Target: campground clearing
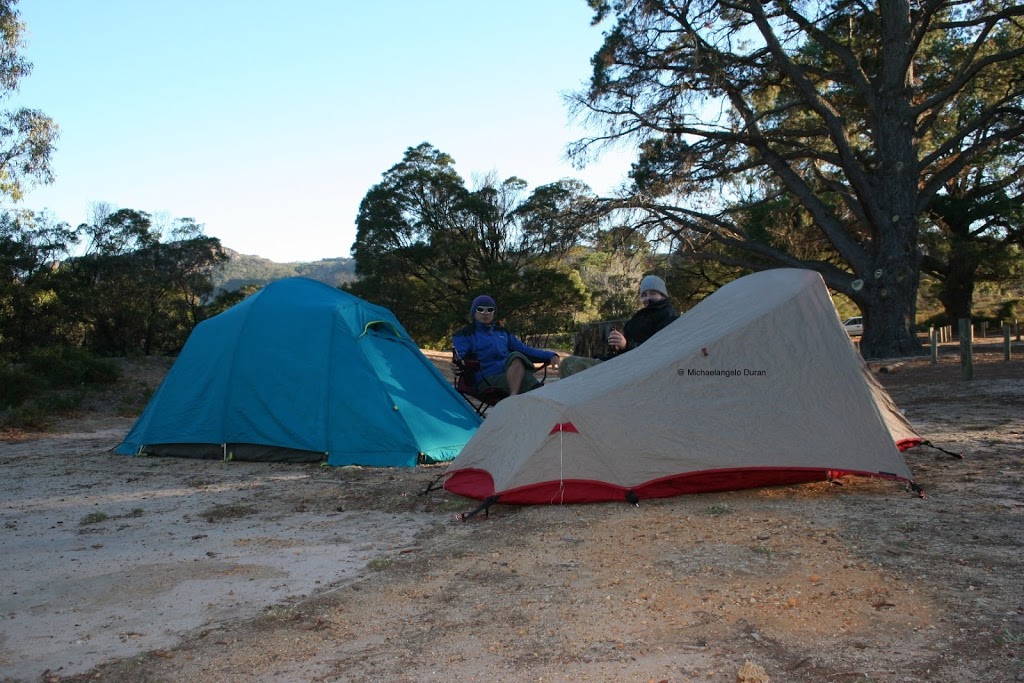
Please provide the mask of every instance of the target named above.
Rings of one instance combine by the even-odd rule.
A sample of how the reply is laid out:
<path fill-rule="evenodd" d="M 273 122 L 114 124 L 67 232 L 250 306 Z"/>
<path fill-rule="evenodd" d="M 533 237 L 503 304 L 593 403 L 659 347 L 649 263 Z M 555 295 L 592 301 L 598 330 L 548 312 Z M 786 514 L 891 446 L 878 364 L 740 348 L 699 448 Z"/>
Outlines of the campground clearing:
<path fill-rule="evenodd" d="M 1019 344 L 1010 363 L 998 351 L 978 346 L 974 380 L 962 381 L 957 356 L 888 363 L 877 376 L 921 435 L 964 460 L 924 446 L 904 456 L 927 497 L 919 498 L 892 481 L 866 479 L 642 501 L 639 508 L 620 503 L 562 506 L 493 506 L 489 516 L 455 521 L 476 502 L 427 488 L 444 466 L 401 469 L 131 458 L 110 453 L 134 421 L 116 413 L 123 401 L 113 394 L 47 433 L 0 434 L 0 556 L 0 680 L 59 683 L 343 681 L 411 683 L 487 681 L 729 683 L 1024 681 L 1024 365 Z M 127 361 L 123 390 L 155 385 L 168 364 L 164 358 Z M 447 372 L 447 354 L 428 354 Z"/>

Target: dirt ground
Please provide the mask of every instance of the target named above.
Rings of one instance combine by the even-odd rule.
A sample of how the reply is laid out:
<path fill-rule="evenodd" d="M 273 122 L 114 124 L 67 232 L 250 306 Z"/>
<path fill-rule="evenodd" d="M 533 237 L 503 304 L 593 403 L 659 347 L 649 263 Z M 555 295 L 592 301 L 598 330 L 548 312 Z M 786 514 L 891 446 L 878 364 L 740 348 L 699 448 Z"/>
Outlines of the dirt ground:
<path fill-rule="evenodd" d="M 921 435 L 963 459 L 924 446 L 904 454 L 926 496 L 922 499 L 895 482 L 867 479 L 644 501 L 637 507 L 619 503 L 575 506 L 493 506 L 489 516 L 457 521 L 475 502 L 426 488 L 444 471 L 443 465 L 405 470 L 128 458 L 110 453 L 133 422 L 102 401 L 47 434 L 0 434 L 0 681 L 152 683 L 319 681 L 447 682 L 451 681 L 793 683 L 1024 681 L 1024 347 L 1007 363 L 998 350 L 976 351 L 974 380 L 964 381 L 957 356 L 873 365 L 879 377 Z M 128 383 L 140 388 L 159 381 L 165 362 L 128 362 Z"/>

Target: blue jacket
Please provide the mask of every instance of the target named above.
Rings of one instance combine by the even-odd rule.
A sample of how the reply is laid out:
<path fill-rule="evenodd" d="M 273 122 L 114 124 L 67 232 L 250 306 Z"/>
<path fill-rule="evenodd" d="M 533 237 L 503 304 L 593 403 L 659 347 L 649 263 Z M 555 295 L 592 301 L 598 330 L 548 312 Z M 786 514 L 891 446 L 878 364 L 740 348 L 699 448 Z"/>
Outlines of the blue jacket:
<path fill-rule="evenodd" d="M 476 379 L 476 384 L 484 377 L 502 374 L 505 369 L 505 360 L 510 353 L 518 352 L 537 362 L 548 361 L 554 358 L 557 354 L 528 346 L 503 328 L 497 325 L 484 325 L 475 321 L 453 335 L 453 344 L 455 351 L 461 359 L 474 358 L 482 364 L 479 375 Z"/>

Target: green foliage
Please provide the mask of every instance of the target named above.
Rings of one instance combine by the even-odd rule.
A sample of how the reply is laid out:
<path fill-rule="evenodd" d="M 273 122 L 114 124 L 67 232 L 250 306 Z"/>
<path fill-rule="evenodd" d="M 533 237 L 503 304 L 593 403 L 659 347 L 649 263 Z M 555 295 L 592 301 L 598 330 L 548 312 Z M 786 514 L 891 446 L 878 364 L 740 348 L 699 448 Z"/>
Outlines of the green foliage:
<path fill-rule="evenodd" d="M 1013 321 L 1018 321 L 1024 318 L 1024 298 L 1004 300 L 1000 303 L 996 312 L 996 316 L 999 320 L 1008 322 Z"/>
<path fill-rule="evenodd" d="M 75 243 L 75 233 L 65 224 L 58 224 L 47 214 L 15 213 L 8 212 L 0 214 L 0 352 L 19 354 L 28 348 L 71 341 L 77 330 L 76 320 L 66 314 L 59 287 L 60 278 L 57 265 L 67 259 Z"/>
<path fill-rule="evenodd" d="M 38 379 L 31 374 L 21 369 L 16 369 L 8 367 L 0 367 L 0 410 L 20 407 L 34 394 L 38 391 Z"/>
<path fill-rule="evenodd" d="M 24 362 L 17 365 L 8 363 L 0 367 L 0 425 L 41 430 L 46 428 L 53 416 L 71 413 L 79 408 L 88 394 L 100 387 L 110 386 L 120 380 L 120 370 L 108 359 L 99 358 L 81 349 L 62 347 L 35 349 L 27 354 Z"/>
<path fill-rule="evenodd" d="M 946 182 L 943 193 L 928 207 L 926 224 L 920 232 L 923 252 L 922 271 L 934 279 L 933 292 L 942 304 L 945 316 L 949 320 L 972 317 L 978 313 L 974 308 L 976 290 L 985 283 L 1012 281 L 1024 274 L 1024 213 L 1020 198 L 1024 185 L 1021 180 L 1024 170 L 1018 163 L 1008 164 L 1003 159 L 989 159 L 984 167 L 966 169 Z M 1006 192 L 1006 188 L 1016 186 L 1016 196 Z"/>
<path fill-rule="evenodd" d="M 21 199 L 26 188 L 36 184 L 49 184 L 54 180 L 49 160 L 59 133 L 57 124 L 40 111 L 24 108 L 0 111 L 0 195 L 16 201 Z M 0 99 L 8 97 L 18 89 L 20 80 L 31 73 L 32 65 L 18 53 L 24 46 L 25 27 L 15 6 L 17 0 L 0 0 Z"/>
<path fill-rule="evenodd" d="M 33 380 L 33 384 L 21 404 L 7 406 L 5 410 L 0 403 L 0 426 L 42 431 L 48 429 L 54 416 L 70 414 L 79 409 L 88 392 L 84 387 L 62 390 L 55 390 L 42 387 Z"/>
<path fill-rule="evenodd" d="M 25 364 L 27 371 L 42 382 L 46 388 L 55 389 L 71 388 L 85 384 L 112 384 L 120 380 L 120 371 L 111 361 L 96 357 L 83 349 L 66 347 L 52 347 L 33 350 L 26 355 Z"/>
<path fill-rule="evenodd" d="M 80 520 L 78 525 L 85 526 L 100 523 L 107 520 L 109 517 L 106 513 L 100 512 L 95 512 L 84 515 Z"/>
<path fill-rule="evenodd" d="M 591 149 L 625 138 L 640 148 L 631 174 L 636 190 L 618 202 L 624 210 L 644 212 L 643 223 L 675 241 L 673 251 L 693 261 L 715 260 L 734 269 L 811 268 L 866 313 L 868 324 L 862 344 L 866 353 L 881 356 L 909 355 L 921 351 L 913 329 L 922 259 L 919 230 L 922 221 L 958 220 L 968 241 L 980 242 L 986 222 L 998 222 L 1004 244 L 1020 243 L 1020 232 L 1006 219 L 1021 203 L 1021 115 L 1024 110 L 1024 36 L 1019 27 L 1020 3 L 940 0 L 921 12 L 895 0 L 872 3 L 613 3 L 594 0 L 595 15 L 615 21 L 594 57 L 589 87 L 573 96 L 578 109 L 604 124 L 600 132 L 575 144 L 571 154 L 585 162 Z M 934 266 L 934 275 L 958 283 L 952 293 L 962 301 L 981 265 L 967 253 Z M 937 241 L 949 240 L 950 226 L 942 225 Z M 966 205 L 944 204 L 945 199 L 966 198 Z M 1001 258 L 982 259 L 994 267 Z"/>
<path fill-rule="evenodd" d="M 574 311 L 587 305 L 587 294 L 566 260 L 573 247 L 593 237 L 602 217 L 588 188 L 575 181 L 565 180 L 540 187 L 528 194 L 525 181 L 514 177 L 502 181 L 486 178 L 478 189 L 470 190 L 454 169 L 454 159 L 426 143 L 407 150 L 401 162 L 385 172 L 381 182 L 369 190 L 359 207 L 357 239 L 352 248 L 359 280 L 344 287 L 356 295 L 391 309 L 417 342 L 424 346 L 445 346 L 452 332 L 469 321 L 468 306 L 475 294 L 488 293 L 498 300 L 501 319 L 514 325 L 520 334 L 567 330 Z"/>
<path fill-rule="evenodd" d="M 88 242 L 85 255 L 69 261 L 63 273 L 66 283 L 64 291 L 68 307 L 87 323 L 85 345 L 99 353 L 110 355 L 146 354 L 180 348 L 193 328 L 203 317 L 202 303 L 212 295 L 211 271 L 226 258 L 218 239 L 203 236 L 201 227 L 190 219 L 178 219 L 165 236 L 153 223 L 148 213 L 132 210 L 119 210 L 98 219 L 95 223 L 78 227 Z"/>
<path fill-rule="evenodd" d="M 975 323 L 987 322 L 992 330 L 1000 329 L 1002 325 L 1024 320 L 1024 279 L 1016 278 L 996 283 L 983 283 L 979 284 L 972 301 L 971 312 L 968 317 Z M 940 299 L 942 284 L 927 277 L 919 298 L 918 311 L 918 330 L 924 332 L 931 326 L 937 327 L 956 324 L 960 318 L 951 316 Z"/>
<path fill-rule="evenodd" d="M 523 271 L 512 286 L 498 296 L 499 306 L 507 306 L 513 313 L 502 316 L 506 325 L 521 337 L 539 338 L 543 335 L 567 331 L 571 319 L 574 302 L 585 300 L 585 290 L 578 274 L 565 267 Z"/>
<path fill-rule="evenodd" d="M 376 557 L 368 561 L 367 568 L 372 571 L 377 572 L 384 571 L 390 568 L 394 562 L 392 558 L 388 557 Z"/>
<path fill-rule="evenodd" d="M 16 367 L 11 364 L 0 368 L 0 408 L 19 407 L 31 399 L 38 407 L 49 408 L 48 412 L 63 410 L 80 403 L 80 397 L 68 399 L 67 395 L 60 394 L 61 390 L 77 389 L 85 385 L 110 385 L 120 380 L 120 371 L 111 361 L 95 357 L 84 350 L 63 347 L 32 350 L 26 357 L 25 362 Z"/>
<path fill-rule="evenodd" d="M 218 240 L 202 235 L 202 228 L 191 219 L 179 219 L 168 226 L 155 227 L 148 213 L 132 210 L 121 210 L 96 217 L 96 221 L 73 230 L 43 214 L 0 214 L 0 351 L 22 358 L 34 348 L 83 347 L 102 355 L 150 354 L 179 349 L 195 325 L 207 315 L 203 305 L 212 295 L 211 272 L 226 256 Z M 80 238 L 85 240 L 85 254 L 71 256 Z"/>
<path fill-rule="evenodd" d="M 1017 646 L 1024 645 L 1024 632 L 1018 631 L 1014 631 L 1009 628 L 1005 628 L 996 638 L 996 642 L 1002 645 L 1008 645 Z"/>
<path fill-rule="evenodd" d="M 49 428 L 53 417 L 52 412 L 47 408 L 33 403 L 28 403 L 5 411 L 0 410 L 0 427 L 6 427 L 35 431 L 44 431 Z"/>
<path fill-rule="evenodd" d="M 656 262 L 649 243 L 643 233 L 623 226 L 617 226 L 597 232 L 592 249 L 574 251 L 574 263 L 589 296 L 589 305 L 582 311 L 577 313 L 576 322 L 583 323 L 599 320 L 627 318 L 637 309 L 638 303 L 637 287 L 644 274 L 657 270 Z"/>

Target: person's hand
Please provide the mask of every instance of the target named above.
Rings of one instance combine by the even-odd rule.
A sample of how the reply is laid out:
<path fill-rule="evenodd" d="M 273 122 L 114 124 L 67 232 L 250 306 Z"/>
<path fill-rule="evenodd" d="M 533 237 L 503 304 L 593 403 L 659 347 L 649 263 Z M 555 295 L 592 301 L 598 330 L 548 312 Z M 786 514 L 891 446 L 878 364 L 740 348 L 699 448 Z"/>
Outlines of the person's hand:
<path fill-rule="evenodd" d="M 555 369 L 559 368 L 560 356 L 556 353 L 548 362 L 549 366 Z"/>
<path fill-rule="evenodd" d="M 608 336 L 608 345 L 619 351 L 625 349 L 627 342 L 623 334 L 618 330 L 613 329 Z"/>

